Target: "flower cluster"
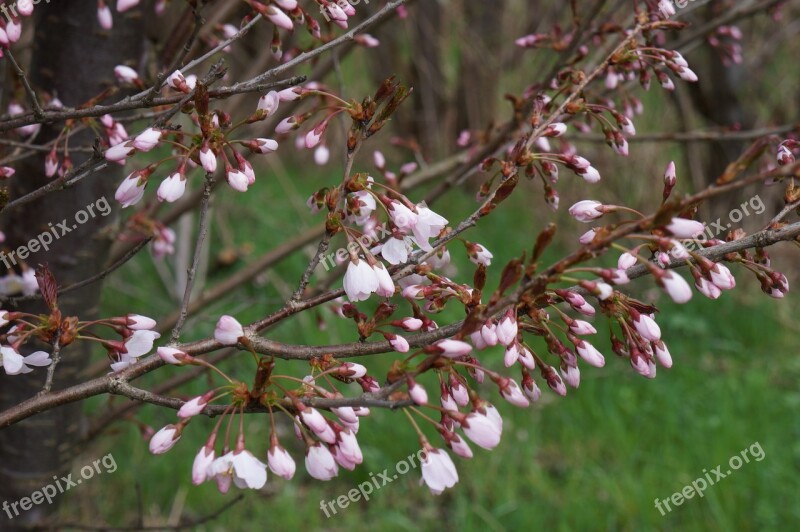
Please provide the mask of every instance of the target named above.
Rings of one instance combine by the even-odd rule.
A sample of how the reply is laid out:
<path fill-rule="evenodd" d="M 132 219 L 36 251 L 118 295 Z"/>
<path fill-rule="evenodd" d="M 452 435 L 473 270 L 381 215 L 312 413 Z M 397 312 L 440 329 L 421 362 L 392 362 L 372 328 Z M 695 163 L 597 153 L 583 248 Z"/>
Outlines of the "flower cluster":
<path fill-rule="evenodd" d="M 496 290 L 487 292 L 486 271 L 495 257 L 481 244 L 462 239 L 463 227 L 450 228 L 448 219 L 420 201 L 413 201 L 401 190 L 402 178 L 416 170 L 415 162 L 391 171 L 383 154 L 377 151 L 372 156 L 376 172 L 352 172 L 350 163 L 341 184 L 316 191 L 306 202 L 312 212 L 326 212 L 327 239 L 340 234 L 347 240 L 342 297 L 332 303 L 337 316 L 353 322 L 362 341 L 377 337 L 386 348 L 405 355 L 394 362 L 383 383 L 363 366 L 326 354 L 310 359 L 311 373 L 302 379 L 280 373 L 270 350 L 256 352 L 257 333 L 229 316 L 220 317 L 214 335 L 217 343 L 250 351 L 256 360 L 254 385 L 249 386 L 174 345 L 158 348 L 158 355 L 168 364 L 211 366 L 227 383 L 183 403 L 178 412 L 179 422 L 164 427 L 151 438 L 150 450 L 157 455 L 172 448 L 193 416 L 212 412 L 231 417 L 223 438 L 220 419 L 194 461 L 192 477 L 196 484 L 213 479 L 223 493 L 232 485 L 258 489 L 267 482 L 267 470 L 290 479 L 297 466 L 275 432 L 275 414 L 288 416 L 305 451 L 305 468 L 311 477 L 329 481 L 343 468 L 351 470 L 364 460 L 356 437 L 361 419 L 370 412 L 358 399 L 389 398 L 402 409 L 418 436 L 423 453 L 422 480 L 435 495 L 458 483 L 458 471 L 447 450 L 466 460 L 474 456 L 470 444 L 489 450 L 500 445 L 504 420 L 485 392 L 489 383 L 504 401 L 524 409 L 540 399 L 544 386 L 561 397 L 580 386 L 582 370 L 605 367 L 607 357 L 590 339 L 599 332 L 594 320 L 607 320 L 612 351 L 639 375 L 654 379 L 658 368 L 670 369 L 674 361 L 657 322 L 658 308 L 627 293 L 621 288 L 645 273 L 676 303 L 687 303 L 693 296 L 692 286 L 673 268 L 687 264 L 697 291 L 714 300 L 737 283 L 726 263 L 739 264 L 756 275 L 768 295 L 781 298 L 789 289 L 786 277 L 772 269 L 765 250 L 724 255 L 713 261 L 693 249 L 711 249 L 726 242 L 700 240 L 704 227 L 681 200 L 671 197 L 678 182 L 674 162 L 659 177 L 661 210 L 650 217 L 630 207 L 582 198 L 568 210 L 577 222 L 596 224 L 577 239 L 581 249 L 539 274 L 541 251 L 553 240 L 554 225 L 539 234 L 531 258 L 517 258 L 506 265 Z M 541 179 L 547 204 L 557 209 L 559 169 L 564 167 L 591 185 L 601 181 L 600 173 L 566 138 L 570 126 L 582 132 L 599 125 L 609 146 L 621 157 L 629 155 L 628 139 L 637 133 L 632 118 L 643 110 L 640 101 L 627 94 L 620 105 L 604 96 L 576 98 L 575 78 L 564 74 L 546 89 L 529 89 L 523 97 L 530 109 L 530 129 L 505 153 L 484 159 L 478 168 L 488 175 L 478 194 L 480 216 L 488 215 L 515 187 L 520 175 Z M 295 133 L 299 147 L 315 150 L 316 162 L 327 161 L 327 153 L 319 155 L 332 120 L 349 115 L 354 122 L 346 141 L 350 158 L 363 140 L 381 128 L 389 114 L 374 110 L 373 102 L 386 102 L 392 112 L 406 96 L 404 90 L 389 78 L 371 100 L 348 104 L 317 83 L 266 95 L 259 103 L 259 111 L 270 115 L 281 100 L 313 96 L 322 104 L 284 119 L 275 130 L 280 135 Z M 656 46 L 649 33 L 644 44 L 632 40 L 610 58 L 603 73 L 607 91 L 636 79 L 646 89 L 654 75 L 667 90 L 674 89 L 669 73 L 689 82 L 698 80 L 680 53 Z M 272 428 L 266 457 L 245 447 L 243 417 L 249 410 L 268 411 Z M 459 280 L 448 247 L 459 240 L 476 269 L 471 283 Z M 445 335 L 432 317 L 450 304 L 464 307 L 466 320 Z M 556 46 L 556 36 L 534 35 L 516 41 L 522 47 Z M 619 251 L 615 267 L 582 265 L 611 249 Z M 793 163 L 796 144 L 789 140 L 778 147 L 778 163 Z M 349 402 L 336 383 L 358 384 L 364 395 Z M 196 83 L 176 74 L 169 80 L 173 89 L 189 93 Z M 477 146 L 479 135 L 466 131 L 457 140 L 464 147 Z M 231 418 L 240 413 L 239 433 L 231 433 Z M 326 113 L 310 127 L 302 127 L 314 113 Z M 433 429 L 440 439 L 437 446 L 422 427 Z M 502 353 L 504 371 L 496 370 L 497 350 Z M 192 144 L 202 146 L 206 138 L 197 138 Z M 381 227 L 381 239 L 371 237 Z M 732 232 L 729 241 L 744 234 Z"/>
<path fill-rule="evenodd" d="M 4 331 L 0 336 L 0 363 L 8 376 L 33 372 L 32 367 L 46 367 L 52 363 L 51 355 L 44 351 L 37 351 L 25 356 L 21 355 L 23 345 L 34 340 L 48 344 L 59 350 L 77 341 L 88 341 L 100 344 L 107 350 L 113 372 L 118 372 L 135 363 L 137 359 L 152 350 L 154 341 L 161 335 L 153 330 L 157 324 L 153 319 L 137 314 L 107 318 L 84 322 L 75 317 L 64 317 L 57 306 L 57 284 L 48 269 L 41 268 L 35 272 L 35 280 L 49 310 L 49 314 L 37 315 L 25 312 L 0 310 L 0 328 Z M 121 339 L 117 340 L 103 338 L 91 330 L 101 327 L 112 330 Z"/>

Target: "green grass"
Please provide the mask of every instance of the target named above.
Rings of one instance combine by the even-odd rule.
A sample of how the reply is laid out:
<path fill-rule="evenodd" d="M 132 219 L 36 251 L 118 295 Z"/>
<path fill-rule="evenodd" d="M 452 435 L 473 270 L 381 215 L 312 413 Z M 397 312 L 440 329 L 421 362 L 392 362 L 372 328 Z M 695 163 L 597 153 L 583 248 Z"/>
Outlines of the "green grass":
<path fill-rule="evenodd" d="M 362 422 L 359 438 L 365 457 L 363 466 L 328 483 L 311 480 L 302 468 L 302 451 L 290 435 L 282 438 L 298 462 L 298 475 L 290 482 L 271 477 L 264 493 L 245 492 L 245 500 L 215 521 L 199 526 L 198 530 L 249 530 L 255 528 L 341 530 L 425 530 L 608 529 L 631 530 L 784 530 L 800 523 L 800 509 L 795 503 L 800 450 L 797 419 L 799 364 L 791 338 L 790 301 L 770 301 L 740 272 L 735 272 L 742 288 L 714 303 L 696 296 L 690 304 L 679 308 L 659 297 L 663 314 L 658 318 L 676 363 L 652 381 L 636 376 L 625 361 L 613 357 L 605 340 L 596 340 L 609 359 L 605 369 L 584 368 L 581 388 L 560 399 L 545 388 L 541 402 L 525 410 L 505 405 L 489 385 L 481 389 L 502 411 L 506 420 L 503 442 L 490 453 L 473 446 L 476 456 L 470 461 L 456 459 L 461 482 L 438 498 L 430 495 L 414 470 L 327 520 L 319 502 L 336 498 L 416 451 L 418 444 L 402 413 L 376 411 Z M 189 426 L 181 442 L 167 455 L 151 457 L 134 424 L 120 422 L 76 460 L 77 467 L 111 451 L 119 467 L 116 473 L 98 477 L 65 496 L 61 512 L 69 521 L 135 524 L 140 504 L 146 522 L 163 525 L 176 511 L 186 518 L 205 516 L 235 495 L 220 496 L 212 484 L 194 487 L 188 481 L 193 457 L 213 426 L 213 420 L 197 419 Z M 293 205 L 275 199 L 283 186 L 263 172 L 253 193 L 235 197 L 225 189 L 214 222 L 235 226 L 236 245 L 251 244 L 256 255 L 301 230 Z M 466 238 L 486 243 L 496 257 L 489 287 L 505 262 L 531 246 L 540 223 L 539 199 L 523 188 L 485 224 L 469 232 Z M 245 323 L 277 308 L 295 284 L 305 260 L 297 255 L 270 271 L 265 285 L 249 287 L 206 310 L 186 331 L 187 339 L 208 336 L 219 313 L 234 312 Z M 142 294 L 161 293 L 149 259 L 140 256 L 108 287 L 105 308 L 110 313 L 128 311 L 159 315 L 173 308 L 166 298 L 135 299 L 119 288 L 130 282 Z M 653 501 L 667 497 L 757 441 L 766 453 L 762 462 L 753 461 L 662 518 Z M 286 342 L 319 344 L 356 339 L 352 328 L 323 309 L 329 328 L 319 332 L 313 319 L 300 317 L 268 333 L 271 338 Z M 268 433 L 267 416 L 249 416 L 248 445 L 256 452 L 266 452 Z M 469 192 L 458 193 L 439 209 L 453 221 L 473 207 Z M 175 419 L 173 413 L 145 405 L 135 418 L 157 428 Z M 244 378 L 253 366 L 247 353 L 223 364 L 225 370 Z M 460 267 L 455 279 L 470 282 L 472 273 L 457 243 L 450 250 Z M 314 175 L 292 183 L 304 196 L 324 183 Z M 632 289 L 645 299 L 660 295 L 648 280 L 640 280 Z M 144 378 L 139 384 L 145 387 L 184 370 L 166 367 L 161 376 Z M 569 240 L 582 231 L 574 222 L 564 222 L 562 238 Z M 458 309 L 449 307 L 437 320 L 442 324 L 459 317 Z M 393 355 L 384 355 L 368 363 L 370 368 L 386 368 Z M 179 391 L 188 396 L 208 388 L 203 380 Z M 482 358 L 497 366 L 500 350 L 483 353 Z M 91 412 L 105 409 L 107 398 L 90 401 Z M 214 245 L 220 245 L 219 231 L 213 231 Z"/>
<path fill-rule="evenodd" d="M 291 435 L 282 438 L 299 465 L 292 482 L 271 476 L 265 491 L 244 493 L 246 500 L 197 530 L 307 529 L 320 530 L 575 530 L 789 530 L 800 526 L 800 508 L 796 503 L 800 449 L 797 341 L 794 293 L 783 301 L 769 300 L 743 272 L 733 269 L 740 287 L 713 303 L 696 294 L 688 306 L 671 305 L 647 279 L 631 285 L 632 294 L 662 307 L 658 320 L 676 363 L 672 370 L 660 370 L 655 381 L 641 378 L 611 353 L 601 327 L 596 343 L 609 361 L 604 369 L 582 368 L 582 386 L 560 399 L 546 389 L 540 402 L 525 410 L 506 405 L 490 385 L 480 389 L 505 415 L 504 437 L 499 447 L 490 453 L 473 446 L 473 460 L 455 459 L 461 482 L 437 498 L 419 485 L 419 472 L 415 469 L 328 519 L 320 509 L 320 500 L 332 500 L 396 464 L 418 449 L 417 441 L 403 414 L 373 410 L 372 416 L 362 420 L 359 438 L 365 459 L 361 467 L 326 484 L 309 478 L 302 465 L 302 450 Z M 111 451 L 119 470 L 93 479 L 62 497 L 61 518 L 73 522 L 133 525 L 141 514 L 146 524 L 163 525 L 177 514 L 188 520 L 209 514 L 237 494 L 220 495 L 212 483 L 194 487 L 189 481 L 193 457 L 215 423 L 201 418 L 189 425 L 181 442 L 165 456 L 151 457 L 135 423 L 119 422 L 74 461 L 77 468 Z M 244 263 L 322 220 L 322 215 L 308 216 L 303 202 L 313 191 L 339 182 L 339 164 L 316 168 L 284 159 L 291 142 L 286 140 L 280 158 L 291 170 L 276 165 L 260 171 L 254 189 L 240 196 L 223 185 L 216 196 L 211 235 L 212 248 L 244 251 L 245 258 L 230 266 L 212 269 L 209 285 L 241 268 Z M 603 186 L 588 190 L 564 170 L 559 188 L 562 208 L 556 247 L 569 250 L 586 227 L 563 217 L 563 211 L 579 198 L 626 198 L 634 205 L 655 206 L 661 192 L 647 183 L 657 182 L 670 158 L 680 161 L 682 152 L 674 146 L 637 144 L 635 163 L 622 163 L 605 148 L 584 152 L 603 173 Z M 504 263 L 530 249 L 549 212 L 538 188 L 524 182 L 510 199 L 464 237 L 485 244 L 496 256 L 487 287 L 494 286 Z M 263 278 L 212 304 L 189 320 L 183 339 L 209 337 L 219 314 L 230 313 L 248 323 L 280 307 L 294 288 L 307 261 L 303 254 L 296 254 L 266 272 Z M 107 285 L 103 309 L 110 315 L 133 312 L 162 317 L 175 309 L 149 257 L 140 256 L 123 268 Z M 290 343 L 325 344 L 357 340 L 351 325 L 324 309 L 303 314 L 268 332 L 269 338 Z M 753 461 L 662 517 L 653 500 L 665 499 L 757 441 L 766 452 L 762 462 Z M 456 223 L 474 209 L 473 190 L 458 190 L 433 208 Z M 641 133 L 663 129 L 662 96 L 656 88 L 643 96 L 648 112 L 635 122 Z M 248 446 L 256 453 L 266 452 L 269 424 L 265 415 L 247 418 Z M 144 405 L 134 419 L 157 428 L 175 420 L 174 413 Z M 449 247 L 458 271 L 451 276 L 459 282 L 471 282 L 472 270 L 457 241 Z M 245 353 L 221 365 L 226 372 L 249 380 L 253 360 Z M 145 388 L 184 371 L 180 368 L 167 368 L 136 382 Z M 395 357 L 387 353 L 366 364 L 380 378 Z M 175 392 L 186 397 L 207 390 L 211 383 L 202 379 Z M 441 325 L 462 317 L 464 312 L 452 305 L 435 318 Z M 480 354 L 490 365 L 501 366 L 502 353 L 498 349 Z M 108 398 L 94 398 L 86 409 L 92 413 L 108 409 Z M 280 362 L 282 370 L 302 375 L 305 368 Z M 370 170 L 367 150 L 354 170 Z M 679 189 L 687 190 L 688 174 L 679 168 Z M 317 315 L 329 326 L 321 332 L 316 325 Z M 386 152 L 394 163 L 406 162 L 395 153 Z M 786 269 L 791 263 L 776 257 L 775 264 Z M 433 398 L 433 380 L 422 378 Z M 437 446 L 440 439 L 430 430 L 428 435 Z"/>

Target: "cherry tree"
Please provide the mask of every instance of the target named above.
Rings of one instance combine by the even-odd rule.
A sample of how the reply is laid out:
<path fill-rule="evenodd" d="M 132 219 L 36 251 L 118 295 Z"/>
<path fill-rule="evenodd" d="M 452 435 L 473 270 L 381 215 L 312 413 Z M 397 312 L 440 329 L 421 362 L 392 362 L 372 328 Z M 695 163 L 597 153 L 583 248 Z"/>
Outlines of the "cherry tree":
<path fill-rule="evenodd" d="M 640 297 L 644 286 L 658 286 L 666 299 L 689 306 L 695 298 L 717 299 L 745 276 L 754 276 L 766 296 L 783 299 L 790 284 L 767 250 L 776 243 L 800 243 L 795 127 L 781 124 L 756 130 L 655 133 L 689 142 L 710 137 L 749 143 L 720 172 L 693 189 L 667 156 L 638 177 L 651 196 L 644 206 L 598 200 L 600 189 L 626 168 L 625 158 L 637 149 L 636 119 L 647 112 L 642 94 L 661 92 L 663 98 L 705 82 L 689 62 L 696 44 L 705 42 L 721 65 L 735 69 L 742 59 L 740 20 L 779 20 L 791 8 L 779 1 L 730 2 L 699 26 L 685 23 L 696 7 L 666 0 L 568 2 L 545 17 L 551 25 L 526 34 L 491 33 L 519 70 L 531 56 L 549 58 L 550 70 L 527 73 L 525 87 L 498 87 L 492 78 L 475 84 L 483 93 L 508 92 L 505 106 L 486 101 L 494 116 L 453 133 L 444 156 L 418 142 L 410 123 L 417 95 L 436 88 L 413 86 L 400 75 L 363 81 L 372 87 L 361 93 L 327 76 L 353 48 L 381 54 L 382 36 L 426 4 L 404 0 L 364 3 L 301 0 L 177 1 L 99 0 L 78 5 L 6 2 L 0 22 L 0 42 L 8 70 L 0 174 L 6 185 L 0 198 L 4 235 L 0 345 L 3 446 L 21 447 L 37 417 L 66 437 L 74 432 L 83 399 L 103 395 L 127 397 L 99 419 L 100 430 L 146 403 L 175 413 L 174 421 L 147 436 L 153 455 L 168 453 L 188 430 L 208 435 L 189 469 L 193 483 L 215 482 L 220 491 L 264 488 L 269 472 L 291 480 L 301 462 L 309 476 L 324 482 L 363 463 L 357 433 L 370 429 L 370 409 L 389 409 L 418 435 L 422 481 L 434 495 L 458 487 L 458 459 L 472 458 L 471 444 L 489 450 L 502 444 L 504 402 L 523 409 L 547 393 L 563 396 L 579 387 L 582 371 L 603 371 L 607 355 L 594 346 L 592 337 L 609 334 L 613 361 L 648 379 L 673 365 L 673 357 L 657 323 L 658 307 Z M 240 194 L 259 194 L 263 158 L 280 158 L 296 147 L 310 154 L 307 164 L 336 169 L 305 202 L 314 230 L 281 244 L 214 287 L 195 286 L 209 237 L 211 199 L 225 186 Z M 111 317 L 97 310 L 103 282 L 135 256 L 148 253 L 159 261 L 192 238 L 180 304 L 172 316 L 151 316 L 142 308 Z M 288 299 L 251 323 L 223 314 L 201 340 L 184 341 L 187 318 L 310 242 L 316 247 Z M 750 234 L 739 228 L 708 238 L 698 211 L 704 202 L 754 187 L 784 192 L 768 223 Z M 520 235 L 509 227 L 509 243 L 469 241 L 473 226 L 493 223 L 493 213 L 513 194 L 530 194 L 554 221 Z M 272 327 L 322 307 L 348 323 L 358 341 L 326 345 L 288 344 L 271 338 Z M 474 212 L 459 220 L 447 210 L 446 196 L 474 184 Z M 135 381 L 168 365 L 183 366 L 186 376 L 154 391 Z M 228 67 L 244 50 L 252 31 L 272 38 L 258 41 L 259 71 Z M 178 398 L 178 387 L 209 373 L 214 385 L 190 401 Z M 63 468 L 68 457 L 53 447 L 40 467 L 45 477 Z M 245 427 L 252 422 L 271 426 L 270 442 L 245 441 Z M 563 183 L 581 183 L 581 198 L 566 208 L 558 204 Z M 593 164 L 589 146 L 603 141 L 618 162 Z M 491 250 L 502 244 L 518 251 L 515 260 L 497 264 Z M 393 363 L 388 373 L 372 369 L 371 356 L 388 353 Z M 275 423 L 291 424 L 300 445 L 280 440 Z M 176 233 L 175 222 L 187 213 L 196 214 L 194 231 Z M 394 144 L 414 158 L 395 165 L 384 154 Z M 102 374 L 89 379 L 80 371 L 107 354 Z M 463 309 L 463 319 L 447 322 L 436 317 L 445 307 Z M 453 254 L 467 257 L 474 268 L 457 271 L 449 263 Z M 142 33 L 157 27 L 156 50 L 147 51 Z M 561 236 L 582 223 L 587 228 L 579 239 Z M 235 374 L 217 366 L 227 359 L 237 360 Z M 289 198 L 263 197 L 264 206 Z M 552 261 L 552 248 L 569 250 Z M 499 272 L 497 283 L 488 282 L 490 270 Z"/>

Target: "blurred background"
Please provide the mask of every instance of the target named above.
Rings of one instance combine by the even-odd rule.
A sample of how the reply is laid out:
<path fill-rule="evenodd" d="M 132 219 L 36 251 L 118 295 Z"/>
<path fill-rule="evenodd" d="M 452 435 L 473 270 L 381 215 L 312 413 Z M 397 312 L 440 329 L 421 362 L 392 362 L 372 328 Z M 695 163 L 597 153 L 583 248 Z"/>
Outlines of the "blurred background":
<path fill-rule="evenodd" d="M 752 275 L 732 267 L 738 287 L 712 302 L 697 293 L 688 305 L 675 306 L 646 278 L 628 285 L 632 294 L 659 307 L 658 322 L 676 364 L 653 380 L 643 379 L 610 351 L 604 320 L 594 320 L 599 333 L 593 341 L 609 360 L 604 369 L 583 368 L 580 388 L 561 398 L 544 388 L 541 400 L 525 410 L 505 404 L 490 384 L 483 390 L 504 415 L 504 438 L 492 453 L 476 448 L 473 460 L 455 459 L 461 481 L 439 497 L 431 496 L 415 469 L 327 519 L 319 507 L 416 452 L 419 443 L 402 413 L 377 411 L 360 422 L 364 464 L 326 483 L 310 479 L 302 467 L 302 448 L 285 426 L 282 441 L 298 463 L 298 474 L 289 482 L 271 475 L 263 492 L 249 492 L 217 519 L 195 525 L 196 530 L 304 529 L 325 530 L 515 530 L 519 529 L 706 530 L 789 530 L 800 526 L 800 506 L 796 505 L 800 451 L 797 295 L 774 301 L 763 294 Z M 798 2 L 695 1 L 678 14 L 691 25 L 684 33 L 668 32 L 665 48 L 678 45 L 701 81 L 696 86 L 677 81 L 675 93 L 626 85 L 618 94 L 640 98 L 644 108 L 626 160 L 587 133 L 567 136 L 601 173 L 604 181 L 593 187 L 565 171 L 558 185 L 562 209 L 553 214 L 537 181 L 523 182 L 509 200 L 463 237 L 486 246 L 495 255 L 487 286 L 495 286 L 504 264 L 530 249 L 539 231 L 555 217 L 560 232 L 544 263 L 574 249 L 586 227 L 565 215 L 566 207 L 581 199 L 611 200 L 647 211 L 659 206 L 664 168 L 676 160 L 679 193 L 696 191 L 710 183 L 753 139 L 715 141 L 716 133 L 793 126 L 798 116 Z M 366 145 L 353 170 L 374 172 L 371 151 L 381 149 L 393 171 L 414 161 L 423 168 L 456 152 L 459 133 L 468 129 L 475 138 L 508 119 L 510 108 L 504 94 L 518 95 L 552 69 L 558 55 L 549 50 L 524 50 L 513 44 L 522 35 L 572 26 L 565 2 L 510 0 L 489 1 L 412 1 L 406 19 L 393 19 L 372 32 L 382 43 L 377 49 L 355 48 L 295 72 L 312 76 L 346 98 L 360 100 L 391 74 L 415 89 L 390 127 Z M 307 150 L 295 150 L 293 137 L 280 139 L 280 152 L 254 161 L 257 183 L 246 195 L 219 186 L 212 210 L 212 230 L 197 294 L 210 290 L 232 275 L 248 272 L 244 286 L 216 294 L 189 319 L 183 340 L 209 337 L 220 314 L 230 314 L 247 324 L 280 307 L 293 291 L 317 241 L 256 272 L 247 268 L 266 253 L 321 226 L 323 215 L 310 215 L 304 201 L 316 190 L 339 182 L 342 169 L 342 123 L 336 123 L 326 140 L 332 154 L 327 164 L 313 164 Z M 96 397 L 85 404 L 89 418 L 73 464 L 77 468 L 111 452 L 119 468 L 63 495 L 57 522 L 130 526 L 165 526 L 208 516 L 239 494 L 220 495 L 212 483 L 192 487 L 189 474 L 194 457 L 216 421 L 196 418 L 172 452 L 152 457 L 142 434 L 174 421 L 174 413 L 151 406 L 124 410 L 121 398 Z M 102 315 L 138 312 L 167 323 L 179 304 L 197 220 L 190 212 L 172 224 L 179 236 L 175 255 L 159 260 L 143 252 L 104 283 Z M 265 334 L 288 343 L 328 344 L 358 340 L 353 327 L 325 306 L 287 321 Z M 663 516 L 654 505 L 757 442 L 765 454 Z M 699 219 L 710 223 L 757 194 L 768 207 L 765 213 L 747 217 L 735 226 L 750 231 L 761 229 L 782 205 L 782 187 L 746 189 L 703 208 Z M 266 52 L 272 29 L 258 28 L 228 57 L 232 79 L 265 70 L 274 61 Z M 432 207 L 455 224 L 472 212 L 483 174 L 455 188 Z M 583 17 L 600 5 L 598 21 L 631 23 L 630 2 L 570 1 Z M 266 416 L 248 417 L 248 447 L 266 452 L 270 425 Z M 773 266 L 798 283 L 796 246 L 772 248 Z M 474 270 L 459 242 L 450 245 L 455 281 L 470 282 Z M 153 391 L 180 378 L 188 369 L 167 367 L 135 383 Z M 205 392 L 216 377 L 204 375 L 170 393 L 187 397 Z M 223 108 L 241 117 L 256 106 L 257 94 L 232 98 Z M 209 18 L 209 25 L 236 19 L 239 2 L 225 2 Z M 389 353 L 364 361 L 374 376 L 383 375 L 395 357 Z M 220 361 L 220 367 L 234 376 L 251 355 L 244 352 Z M 700 27 L 722 20 L 741 31 L 741 40 Z M 675 142 L 672 134 L 707 131 L 712 140 Z M 182 15 L 178 11 L 148 28 L 155 37 Z M 408 193 L 413 201 L 421 199 L 439 183 L 436 178 Z M 435 319 L 440 325 L 462 318 L 459 308 L 449 307 Z M 97 352 L 87 374 L 107 372 L 104 354 Z M 502 368 L 501 348 L 482 354 L 490 367 Z M 379 8 L 378 1 L 356 7 L 366 15 Z M 738 45 L 742 62 L 724 66 Z M 341 280 L 325 274 L 322 281 L 338 287 Z M 108 415 L 121 412 L 124 418 L 112 423 Z M 602 80 L 590 94 L 603 94 Z M 252 133 L 270 137 L 261 125 Z M 435 381 L 422 379 L 430 392 Z"/>

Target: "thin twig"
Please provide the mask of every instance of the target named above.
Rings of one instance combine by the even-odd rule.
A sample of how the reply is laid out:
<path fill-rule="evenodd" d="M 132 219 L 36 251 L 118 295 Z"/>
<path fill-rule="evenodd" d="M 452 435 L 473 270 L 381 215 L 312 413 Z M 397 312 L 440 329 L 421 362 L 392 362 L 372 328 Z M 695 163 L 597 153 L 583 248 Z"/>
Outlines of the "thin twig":
<path fill-rule="evenodd" d="M 44 117 L 44 112 L 32 87 L 25 73 L 16 60 L 9 47 L 5 52 L 6 55 L 9 59 L 15 69 L 16 73 L 23 85 L 33 110 L 33 114 L 36 119 L 40 120 Z"/>
<path fill-rule="evenodd" d="M 775 216 L 766 227 L 765 229 L 773 228 L 783 221 L 784 218 L 793 211 L 800 208 L 800 200 L 796 200 L 783 208 L 780 213 Z"/>
<path fill-rule="evenodd" d="M 327 230 L 318 244 L 316 252 L 311 259 L 305 271 L 302 276 L 298 287 L 287 304 L 292 305 L 300 300 L 307 286 L 314 271 L 319 264 L 329 246 L 333 233 Z M 345 184 L 350 177 L 355 157 L 359 150 L 363 140 L 360 133 L 353 149 L 347 153 L 347 156 L 343 174 L 342 185 Z M 342 204 L 345 200 L 345 194 L 340 194 L 339 203 Z"/>
<path fill-rule="evenodd" d="M 52 360 L 48 368 L 46 379 L 43 389 L 39 394 L 45 394 L 50 393 L 54 378 L 56 367 L 60 361 L 60 349 L 61 347 L 59 342 L 60 336 L 60 329 L 56 329 L 53 345 L 53 351 L 51 356 Z"/>
<path fill-rule="evenodd" d="M 37 413 L 62 405 L 105 393 L 123 395 L 139 400 L 147 400 L 149 392 L 131 387 L 127 382 L 150 372 L 164 364 L 158 355 L 150 355 L 139 362 L 115 375 L 97 378 L 66 389 L 28 399 L 0 413 L 0 428 L 12 425 Z M 698 254 L 713 261 L 719 261 L 727 254 L 757 247 L 765 248 L 782 241 L 795 240 L 800 234 L 800 221 L 777 230 L 765 230 L 734 241 L 699 250 Z M 308 359 L 313 348 L 305 346 L 290 346 L 284 351 L 279 343 L 252 336 L 250 340 L 255 351 L 286 359 Z M 439 339 L 451 336 L 459 331 L 464 322 L 459 321 L 441 328 L 406 337 L 411 347 L 423 347 Z M 395 351 L 388 341 L 370 343 L 358 343 L 334 347 L 346 351 L 338 357 L 345 358 Z M 219 349 L 221 345 L 212 338 L 178 346 L 182 351 L 195 355 L 206 353 Z M 489 311 L 505 308 L 523 293 L 531 288 L 539 280 L 533 279 L 522 285 L 512 294 L 497 302 Z M 341 406 L 337 401 L 351 401 L 347 399 L 328 399 L 314 398 L 308 403 L 323 406 Z M 628 277 L 634 279 L 648 274 L 649 270 L 640 265 L 627 271 Z M 684 260 L 674 260 L 668 268 L 676 268 L 685 265 Z M 165 398 L 165 404 L 178 404 L 179 399 Z M 564 260 L 570 262 L 580 254 L 584 254 L 583 250 Z M 361 406 L 380 406 L 369 402 Z M 330 348 L 322 346 L 323 352 L 330 352 Z M 544 275 L 551 275 L 552 266 Z"/>
<path fill-rule="evenodd" d="M 59 295 L 78 289 L 103 279 L 133 258 L 140 250 L 152 240 L 152 237 L 147 237 L 138 242 L 135 246 L 130 249 L 121 257 L 112 264 L 102 271 L 90 277 L 69 285 L 58 290 Z M 26 296 L 10 297 L 4 297 L 0 298 L 0 303 L 17 306 L 21 302 L 41 299 L 41 293 L 38 293 Z"/>
<path fill-rule="evenodd" d="M 194 17 L 194 24 L 192 33 L 185 43 L 181 52 L 167 69 L 159 73 L 155 82 L 146 96 L 142 100 L 144 105 L 148 105 L 151 102 L 164 86 L 166 77 L 171 75 L 181 64 L 185 59 L 195 42 L 203 26 L 204 21 L 197 7 L 191 7 Z"/>
<path fill-rule="evenodd" d="M 207 218 L 210 202 L 212 189 L 214 181 L 213 177 L 213 173 L 207 173 L 205 179 L 204 189 L 200 207 L 199 226 L 192 263 L 187 272 L 186 285 L 179 313 L 178 319 L 172 331 L 171 338 L 172 343 L 177 343 L 180 337 L 181 330 L 186 320 L 194 284 L 197 267 L 202 257 L 202 250 L 207 234 Z"/>
<path fill-rule="evenodd" d="M 627 138 L 629 143 L 654 142 L 738 142 L 745 140 L 751 140 L 771 135 L 781 135 L 800 129 L 800 124 L 788 124 L 775 127 L 769 127 L 739 131 L 731 131 L 715 130 L 649 134 L 640 134 Z M 569 137 L 565 136 L 568 140 L 579 141 L 606 143 L 607 139 L 604 135 L 594 134 Z"/>

